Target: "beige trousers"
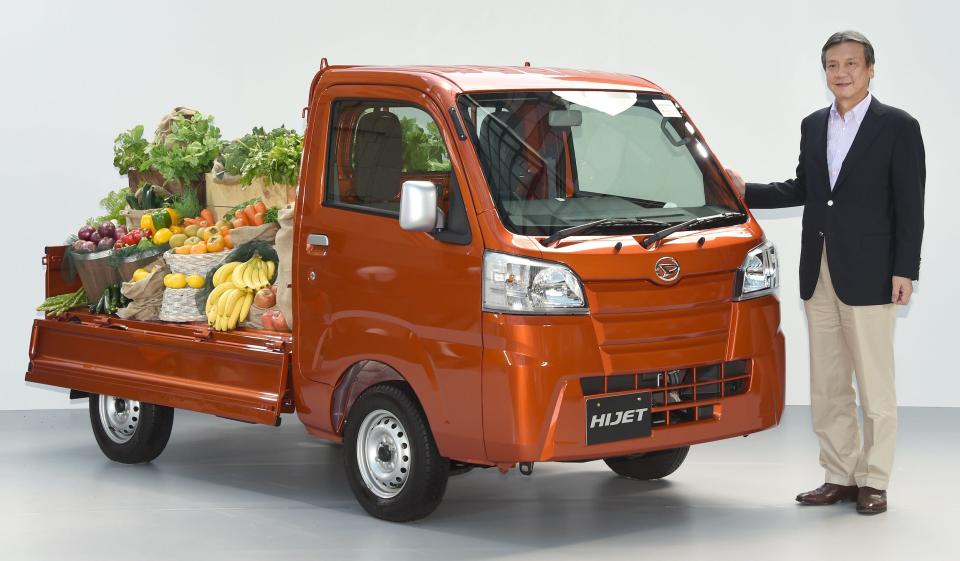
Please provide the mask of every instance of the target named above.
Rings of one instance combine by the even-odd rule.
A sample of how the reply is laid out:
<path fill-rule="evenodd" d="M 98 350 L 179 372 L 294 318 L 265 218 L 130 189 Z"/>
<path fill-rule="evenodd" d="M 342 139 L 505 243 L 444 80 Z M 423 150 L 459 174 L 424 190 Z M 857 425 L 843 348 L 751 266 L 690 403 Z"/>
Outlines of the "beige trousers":
<path fill-rule="evenodd" d="M 896 313 L 895 305 L 849 306 L 840 301 L 833 288 L 824 247 L 818 282 L 813 295 L 805 304 L 809 332 L 811 405 L 813 425 L 820 443 L 820 462 L 826 472 L 825 481 L 833 484 L 867 486 L 882 490 L 887 488 L 893 461 L 896 437 L 897 411 L 895 392 L 893 341 Z M 854 371 L 863 413 L 863 433 L 862 444 L 851 372 Z"/>

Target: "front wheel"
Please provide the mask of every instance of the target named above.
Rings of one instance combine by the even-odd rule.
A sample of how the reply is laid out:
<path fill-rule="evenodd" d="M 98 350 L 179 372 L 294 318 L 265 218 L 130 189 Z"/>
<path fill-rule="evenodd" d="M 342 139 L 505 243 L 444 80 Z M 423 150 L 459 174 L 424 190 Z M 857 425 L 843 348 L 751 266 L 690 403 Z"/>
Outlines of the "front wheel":
<path fill-rule="evenodd" d="M 603 459 L 608 467 L 619 475 L 635 479 L 645 480 L 658 479 L 668 476 L 678 469 L 685 459 L 689 450 L 689 446 L 653 452 L 640 455 Z"/>
<path fill-rule="evenodd" d="M 165 447 L 170 437 L 174 415 L 173 408 L 105 395 L 89 394 L 89 415 L 94 435 L 101 450 L 111 460 L 122 463 L 132 464 L 149 462 L 158 457 Z"/>
<path fill-rule="evenodd" d="M 356 401 L 348 414 L 344 435 L 344 459 L 347 478 L 355 496 L 363 508 L 374 517 L 389 521 L 402 522 L 416 520 L 427 516 L 439 505 L 445 492 L 450 461 L 440 456 L 425 416 L 419 405 L 405 389 L 392 384 L 382 384 L 367 389 Z"/>

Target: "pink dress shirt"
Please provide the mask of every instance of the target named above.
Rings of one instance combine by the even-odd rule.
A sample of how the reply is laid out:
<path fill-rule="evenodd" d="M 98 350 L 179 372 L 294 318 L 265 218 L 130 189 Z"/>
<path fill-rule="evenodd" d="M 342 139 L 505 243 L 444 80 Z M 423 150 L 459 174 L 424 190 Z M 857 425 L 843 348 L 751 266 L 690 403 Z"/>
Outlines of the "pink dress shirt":
<path fill-rule="evenodd" d="M 844 160 L 854 140 L 872 99 L 872 94 L 868 92 L 867 96 L 863 100 L 841 117 L 837 109 L 835 100 L 830 109 L 827 136 L 827 159 L 831 191 L 834 188 Z"/>

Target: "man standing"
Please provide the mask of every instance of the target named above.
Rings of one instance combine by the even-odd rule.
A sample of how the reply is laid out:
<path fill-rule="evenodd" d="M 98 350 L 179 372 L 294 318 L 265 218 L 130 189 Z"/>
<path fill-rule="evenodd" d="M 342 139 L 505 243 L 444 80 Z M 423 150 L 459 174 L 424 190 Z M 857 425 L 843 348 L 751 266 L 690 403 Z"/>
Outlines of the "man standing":
<path fill-rule="evenodd" d="M 801 504 L 820 505 L 856 500 L 859 513 L 872 514 L 886 511 L 887 487 L 894 457 L 897 415 L 895 394 L 893 340 L 897 305 L 907 305 L 911 297 L 913 280 L 918 280 L 923 223 L 925 154 L 918 122 L 906 112 L 880 103 L 867 89 L 874 73 L 875 51 L 865 35 L 849 30 L 833 34 L 822 48 L 821 60 L 829 89 L 836 98 L 832 106 L 816 111 L 802 121 L 799 161 L 795 179 L 767 184 L 745 184 L 736 172 L 727 171 L 751 208 L 774 208 L 803 205 L 800 265 L 800 293 L 805 302 L 810 344 L 811 406 L 814 429 L 820 442 L 820 462 L 826 472 L 824 485 L 795 497 Z M 864 418 L 862 444 L 850 371 L 855 371 Z"/>

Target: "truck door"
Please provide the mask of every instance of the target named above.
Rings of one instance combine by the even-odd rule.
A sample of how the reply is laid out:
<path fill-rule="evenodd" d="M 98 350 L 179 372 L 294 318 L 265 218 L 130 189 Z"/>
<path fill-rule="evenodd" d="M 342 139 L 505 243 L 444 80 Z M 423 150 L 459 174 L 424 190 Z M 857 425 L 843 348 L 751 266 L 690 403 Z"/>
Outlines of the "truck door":
<path fill-rule="evenodd" d="M 334 388 L 348 369 L 361 361 L 381 362 L 399 373 L 413 388 L 426 412 L 442 455 L 483 458 L 480 370 L 482 347 L 481 322 L 481 273 L 483 248 L 450 126 L 448 112 L 437 107 L 417 90 L 400 87 L 332 86 L 321 92 L 311 109 L 321 112 L 310 126 L 319 128 L 305 158 L 313 163 L 307 172 L 298 247 L 305 248 L 295 272 L 298 287 L 296 351 L 300 376 Z M 410 180 L 431 180 L 438 188 L 441 209 L 449 216 L 460 215 L 459 231 L 448 231 L 442 235 L 402 230 L 398 220 L 402 182 Z M 308 426 L 339 428 L 336 420 L 317 419 L 331 412 L 318 411 L 301 417 Z"/>

